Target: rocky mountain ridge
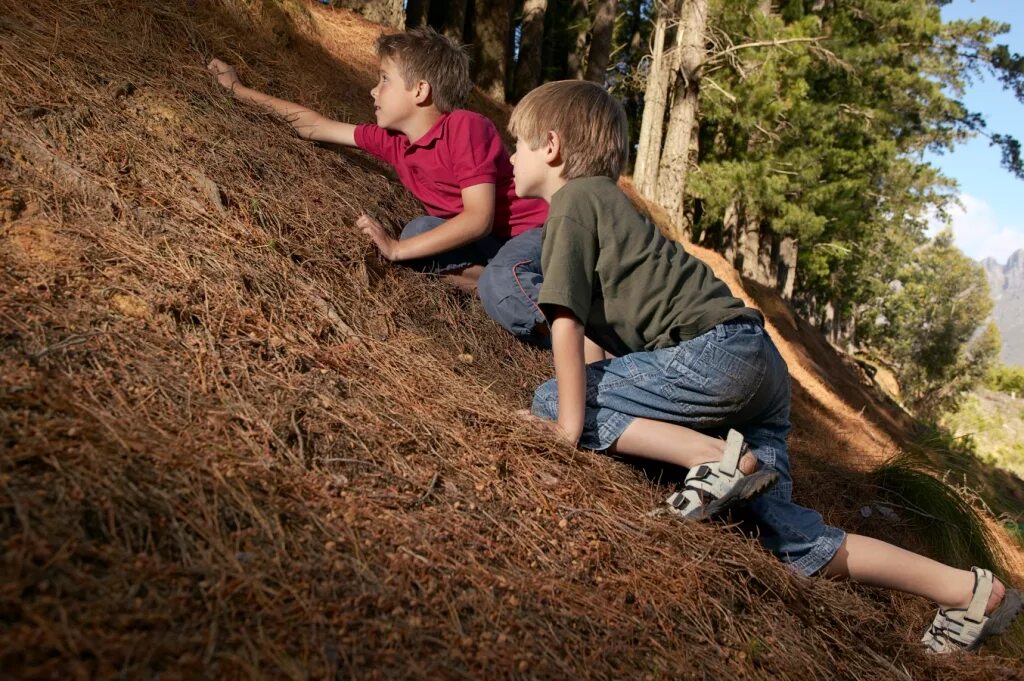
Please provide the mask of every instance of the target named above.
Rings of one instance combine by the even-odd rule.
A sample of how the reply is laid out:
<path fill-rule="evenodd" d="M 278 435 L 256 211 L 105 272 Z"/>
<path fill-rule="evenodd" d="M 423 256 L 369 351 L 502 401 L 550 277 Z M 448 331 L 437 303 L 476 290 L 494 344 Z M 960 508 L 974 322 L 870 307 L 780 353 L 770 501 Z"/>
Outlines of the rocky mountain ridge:
<path fill-rule="evenodd" d="M 995 305 L 993 313 L 1002 335 L 1003 346 L 1001 360 L 1008 365 L 1024 365 L 1024 249 L 1020 249 L 1009 256 L 1005 265 L 1001 264 L 992 257 L 980 261 L 986 272 Z"/>

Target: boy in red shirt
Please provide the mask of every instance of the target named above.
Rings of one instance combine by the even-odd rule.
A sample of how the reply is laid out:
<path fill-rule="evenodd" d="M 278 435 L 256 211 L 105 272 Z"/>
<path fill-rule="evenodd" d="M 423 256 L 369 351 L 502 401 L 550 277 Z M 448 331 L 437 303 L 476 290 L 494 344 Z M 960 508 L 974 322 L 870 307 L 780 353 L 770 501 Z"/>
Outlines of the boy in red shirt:
<path fill-rule="evenodd" d="M 231 66 L 215 58 L 207 67 L 236 98 L 265 107 L 286 119 L 302 138 L 360 148 L 392 166 L 407 189 L 423 203 L 427 214 L 407 223 L 399 239 L 392 238 L 378 221 L 363 213 L 357 222 L 386 259 L 443 275 L 467 290 L 477 289 L 484 308 L 492 318 L 519 338 L 544 346 L 549 344 L 545 319 L 535 302 L 540 285 L 540 231 L 548 212 L 544 200 L 520 198 L 515 194 L 509 157 L 493 124 L 485 116 L 459 108 L 471 89 L 468 57 L 458 44 L 428 28 L 380 36 L 376 45 L 380 63 L 378 84 L 371 90 L 377 123 L 357 125 L 331 120 L 298 104 L 278 99 L 244 86 Z"/>

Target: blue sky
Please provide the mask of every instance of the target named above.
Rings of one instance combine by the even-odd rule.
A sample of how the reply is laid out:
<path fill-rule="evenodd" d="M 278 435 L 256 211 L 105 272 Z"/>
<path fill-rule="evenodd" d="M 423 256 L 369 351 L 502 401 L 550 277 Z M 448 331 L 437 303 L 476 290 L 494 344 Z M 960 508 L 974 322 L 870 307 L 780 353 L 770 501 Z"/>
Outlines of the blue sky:
<path fill-rule="evenodd" d="M 1019 180 L 1000 166 L 1000 150 L 989 145 L 987 138 L 979 136 L 944 155 L 927 154 L 925 158 L 960 183 L 959 196 L 963 207 L 952 210 L 952 225 L 958 247 L 975 260 L 991 256 L 1003 264 L 1012 252 L 1024 246 L 1024 180 Z M 982 113 L 987 120 L 989 133 L 1009 134 L 1024 142 L 1024 103 L 1020 103 L 993 78 L 985 78 L 972 83 L 963 99 L 970 110 Z M 1008 45 L 1012 53 L 1024 53 L 1024 3 L 1020 0 L 956 0 L 941 9 L 944 20 L 986 17 L 1012 25 L 1010 32 L 999 37 L 996 42 Z"/>

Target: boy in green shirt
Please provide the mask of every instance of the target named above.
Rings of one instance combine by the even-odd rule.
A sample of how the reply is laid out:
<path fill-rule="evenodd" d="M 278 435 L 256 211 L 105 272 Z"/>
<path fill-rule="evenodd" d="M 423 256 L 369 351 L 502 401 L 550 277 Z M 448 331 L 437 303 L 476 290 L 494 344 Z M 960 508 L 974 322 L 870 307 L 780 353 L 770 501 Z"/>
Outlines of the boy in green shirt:
<path fill-rule="evenodd" d="M 840 577 L 923 596 L 939 603 L 940 609 L 922 642 L 935 653 L 974 648 L 987 638 L 1006 629 L 1022 609 L 1021 593 L 1007 588 L 986 569 L 960 570 L 889 544 L 826 525 L 819 513 L 793 503 L 786 437 L 789 431 L 790 393 L 788 369 L 763 326 L 761 314 L 744 306 L 703 264 L 642 219 L 614 182 L 627 160 L 628 137 L 625 112 L 600 86 L 582 80 L 547 83 L 528 94 L 517 106 L 508 125 L 518 142 L 512 159 L 517 194 L 547 199 L 551 207 L 542 238 L 540 305 L 550 324 L 556 377 L 536 389 L 532 414 L 552 422 L 557 433 L 575 445 L 671 463 L 689 469 L 682 489 L 668 498 L 670 509 L 687 519 L 706 519 L 740 504 L 759 528 L 761 543 L 800 574 Z M 725 442 L 713 436 L 728 431 Z"/>

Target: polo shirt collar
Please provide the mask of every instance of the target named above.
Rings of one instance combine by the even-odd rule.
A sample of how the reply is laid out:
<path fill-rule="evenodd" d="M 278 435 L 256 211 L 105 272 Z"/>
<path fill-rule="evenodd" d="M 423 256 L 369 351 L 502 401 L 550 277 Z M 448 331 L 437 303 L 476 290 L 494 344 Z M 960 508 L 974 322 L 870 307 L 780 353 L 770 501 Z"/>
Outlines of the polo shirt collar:
<path fill-rule="evenodd" d="M 409 147 L 426 147 L 436 140 L 442 137 L 443 133 L 443 124 L 451 113 L 444 113 L 426 133 L 418 139 L 410 142 Z"/>

